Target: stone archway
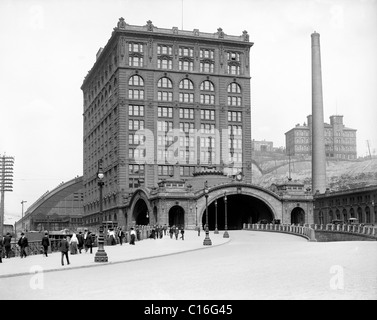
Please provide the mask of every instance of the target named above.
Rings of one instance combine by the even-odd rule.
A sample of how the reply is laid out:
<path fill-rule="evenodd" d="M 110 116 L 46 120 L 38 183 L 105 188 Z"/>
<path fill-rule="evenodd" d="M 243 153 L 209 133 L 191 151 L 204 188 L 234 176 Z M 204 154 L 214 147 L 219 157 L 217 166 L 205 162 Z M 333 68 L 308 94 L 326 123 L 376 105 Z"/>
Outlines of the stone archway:
<path fill-rule="evenodd" d="M 293 209 L 291 213 L 291 224 L 297 225 L 301 225 L 305 224 L 305 212 L 301 207 L 297 207 Z"/>
<path fill-rule="evenodd" d="M 171 207 L 168 214 L 169 218 L 169 225 L 171 226 L 175 225 L 176 226 L 180 226 L 184 227 L 185 225 L 185 213 L 184 209 L 180 206 L 178 205 L 174 205 L 176 206 Z"/>
<path fill-rule="evenodd" d="M 147 204 L 144 199 L 140 198 L 136 201 L 132 214 L 133 218 L 133 221 L 135 221 L 136 225 L 148 225 L 149 223 L 149 218 L 150 220 L 149 213 L 150 215 Z"/>
<path fill-rule="evenodd" d="M 238 230 L 242 229 L 244 224 L 263 223 L 271 223 L 275 217 L 268 205 L 262 200 L 247 194 L 228 194 L 226 203 L 227 207 L 227 230 Z M 216 227 L 216 221 L 218 230 L 225 230 L 225 196 L 223 196 L 211 201 L 208 205 L 208 218 L 209 230 L 214 230 Z M 206 222 L 206 212 L 204 207 L 201 223 L 202 221 L 202 228 Z"/>

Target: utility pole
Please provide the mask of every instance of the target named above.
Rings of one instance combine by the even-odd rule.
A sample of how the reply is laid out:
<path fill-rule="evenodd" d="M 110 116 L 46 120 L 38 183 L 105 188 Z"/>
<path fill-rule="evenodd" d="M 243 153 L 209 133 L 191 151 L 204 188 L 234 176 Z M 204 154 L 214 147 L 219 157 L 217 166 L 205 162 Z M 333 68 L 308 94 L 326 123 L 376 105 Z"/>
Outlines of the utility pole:
<path fill-rule="evenodd" d="M 21 201 L 22 207 L 22 221 L 21 219 L 22 223 L 22 230 L 20 231 L 24 231 L 24 223 L 23 219 L 24 215 L 24 203 L 28 202 L 24 200 Z"/>
<path fill-rule="evenodd" d="M 1 196 L 0 205 L 0 237 L 3 237 L 4 221 L 4 211 L 5 213 L 4 204 L 4 200 L 5 192 L 9 192 L 13 191 L 13 171 L 14 157 L 7 156 L 3 155 L 0 159 L 0 192 Z"/>
<path fill-rule="evenodd" d="M 369 140 L 367 140 L 367 144 L 370 158 L 372 158 L 371 151 L 370 152 L 370 147 Z"/>

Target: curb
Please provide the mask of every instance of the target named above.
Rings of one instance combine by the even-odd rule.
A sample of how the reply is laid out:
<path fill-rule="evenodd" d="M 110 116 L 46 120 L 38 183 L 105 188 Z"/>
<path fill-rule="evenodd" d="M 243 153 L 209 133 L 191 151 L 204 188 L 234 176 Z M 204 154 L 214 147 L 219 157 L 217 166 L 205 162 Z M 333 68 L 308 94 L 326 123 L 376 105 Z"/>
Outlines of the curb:
<path fill-rule="evenodd" d="M 41 272 L 37 271 L 33 273 L 34 272 L 23 272 L 11 274 L 0 275 L 0 279 L 5 278 L 10 278 L 14 277 L 25 276 L 41 273 L 56 272 L 63 271 L 67 271 L 81 269 L 99 267 L 119 264 L 156 258 L 168 256 L 181 254 L 189 252 L 197 251 L 207 249 L 224 245 L 229 243 L 231 240 L 230 238 L 223 243 L 191 249 L 183 251 L 174 252 L 161 255 L 148 256 L 126 260 L 117 261 L 104 263 L 100 263 L 92 265 L 73 266 L 68 268 L 58 268 L 48 269 Z"/>

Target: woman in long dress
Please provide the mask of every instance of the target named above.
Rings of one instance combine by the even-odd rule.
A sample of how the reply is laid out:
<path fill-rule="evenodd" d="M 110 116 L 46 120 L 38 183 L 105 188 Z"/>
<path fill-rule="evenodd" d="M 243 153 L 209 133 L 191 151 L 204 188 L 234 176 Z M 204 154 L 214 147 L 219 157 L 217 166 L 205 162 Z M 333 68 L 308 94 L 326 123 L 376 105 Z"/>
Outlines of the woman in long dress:
<path fill-rule="evenodd" d="M 128 244 L 132 245 L 135 245 L 136 233 L 134 229 L 135 228 L 131 228 L 130 237 L 131 235 L 130 243 Z"/>
<path fill-rule="evenodd" d="M 76 254 L 77 254 L 78 246 L 78 239 L 75 233 L 73 233 L 71 240 L 70 238 L 71 251 L 71 255 Z"/>

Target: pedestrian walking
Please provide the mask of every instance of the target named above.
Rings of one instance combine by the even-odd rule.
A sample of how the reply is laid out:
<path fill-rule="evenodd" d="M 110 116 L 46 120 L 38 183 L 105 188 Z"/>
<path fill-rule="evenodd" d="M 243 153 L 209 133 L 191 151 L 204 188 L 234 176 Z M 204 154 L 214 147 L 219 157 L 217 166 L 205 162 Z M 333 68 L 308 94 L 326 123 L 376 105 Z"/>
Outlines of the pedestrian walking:
<path fill-rule="evenodd" d="M 174 226 L 170 226 L 169 230 L 170 238 L 172 239 L 173 238 L 174 230 Z"/>
<path fill-rule="evenodd" d="M 44 256 L 48 257 L 48 248 L 50 245 L 49 237 L 48 236 L 48 232 L 45 232 L 44 237 L 43 235 L 42 242 L 43 252 Z"/>
<path fill-rule="evenodd" d="M 0 237 L 0 263 L 2 263 L 3 251 L 4 244 L 3 243 L 3 237 Z"/>
<path fill-rule="evenodd" d="M 81 255 L 82 251 L 82 250 L 84 246 L 84 239 L 83 235 L 81 231 L 80 230 L 78 236 L 77 234 L 78 244 L 78 250 Z"/>
<path fill-rule="evenodd" d="M 24 233 L 22 231 L 21 236 L 22 237 L 18 240 L 18 244 L 20 248 L 20 254 L 21 258 L 26 257 L 27 257 L 26 250 L 26 249 L 28 246 L 28 240 Z"/>
<path fill-rule="evenodd" d="M 7 259 L 10 258 L 11 246 L 11 239 L 12 237 L 10 233 L 8 231 L 3 240 L 3 244 L 5 249 L 5 256 Z"/>
<path fill-rule="evenodd" d="M 64 265 L 64 257 L 66 257 L 66 260 L 68 265 L 70 264 L 68 255 L 69 249 L 69 244 L 66 236 L 64 236 L 60 243 L 59 249 L 61 253 L 61 263 L 63 267 Z"/>
<path fill-rule="evenodd" d="M 123 239 L 125 236 L 124 232 L 123 232 L 121 227 L 119 227 L 118 235 L 120 244 L 121 246 L 123 242 Z"/>
<path fill-rule="evenodd" d="M 183 226 L 181 229 L 181 238 L 180 239 L 184 240 L 184 231 L 185 233 Z"/>
<path fill-rule="evenodd" d="M 130 243 L 128 244 L 132 245 L 135 245 L 136 233 L 134 229 L 135 228 L 131 228 L 130 237 L 131 235 Z"/>
<path fill-rule="evenodd" d="M 90 247 L 91 241 L 91 236 L 89 235 L 89 231 L 86 229 L 85 229 L 83 237 L 83 242 L 84 242 L 83 244 L 85 249 L 85 253 L 87 253 Z"/>
<path fill-rule="evenodd" d="M 179 233 L 179 229 L 177 225 L 175 228 L 175 237 L 177 241 L 178 239 Z"/>
<path fill-rule="evenodd" d="M 156 231 L 154 226 L 153 225 L 150 236 L 148 237 L 151 239 L 156 239 Z"/>
<path fill-rule="evenodd" d="M 75 233 L 74 234 L 73 232 L 72 237 L 69 242 L 71 250 L 70 249 L 71 255 L 73 255 L 77 254 L 78 248 L 78 239 Z"/>
<path fill-rule="evenodd" d="M 167 226 L 168 225 L 164 224 L 163 229 L 164 236 L 166 236 L 167 232 Z"/>
<path fill-rule="evenodd" d="M 200 226 L 197 226 L 198 237 L 199 235 L 200 237 Z"/>
<path fill-rule="evenodd" d="M 88 231 L 84 236 L 84 242 L 85 248 L 85 252 L 88 252 L 89 249 L 90 254 L 92 254 L 93 240 L 93 238 L 91 232 Z"/>
<path fill-rule="evenodd" d="M 114 229 L 110 229 L 109 234 L 110 240 L 110 244 L 112 245 L 116 245 L 115 234 L 115 233 Z"/>

